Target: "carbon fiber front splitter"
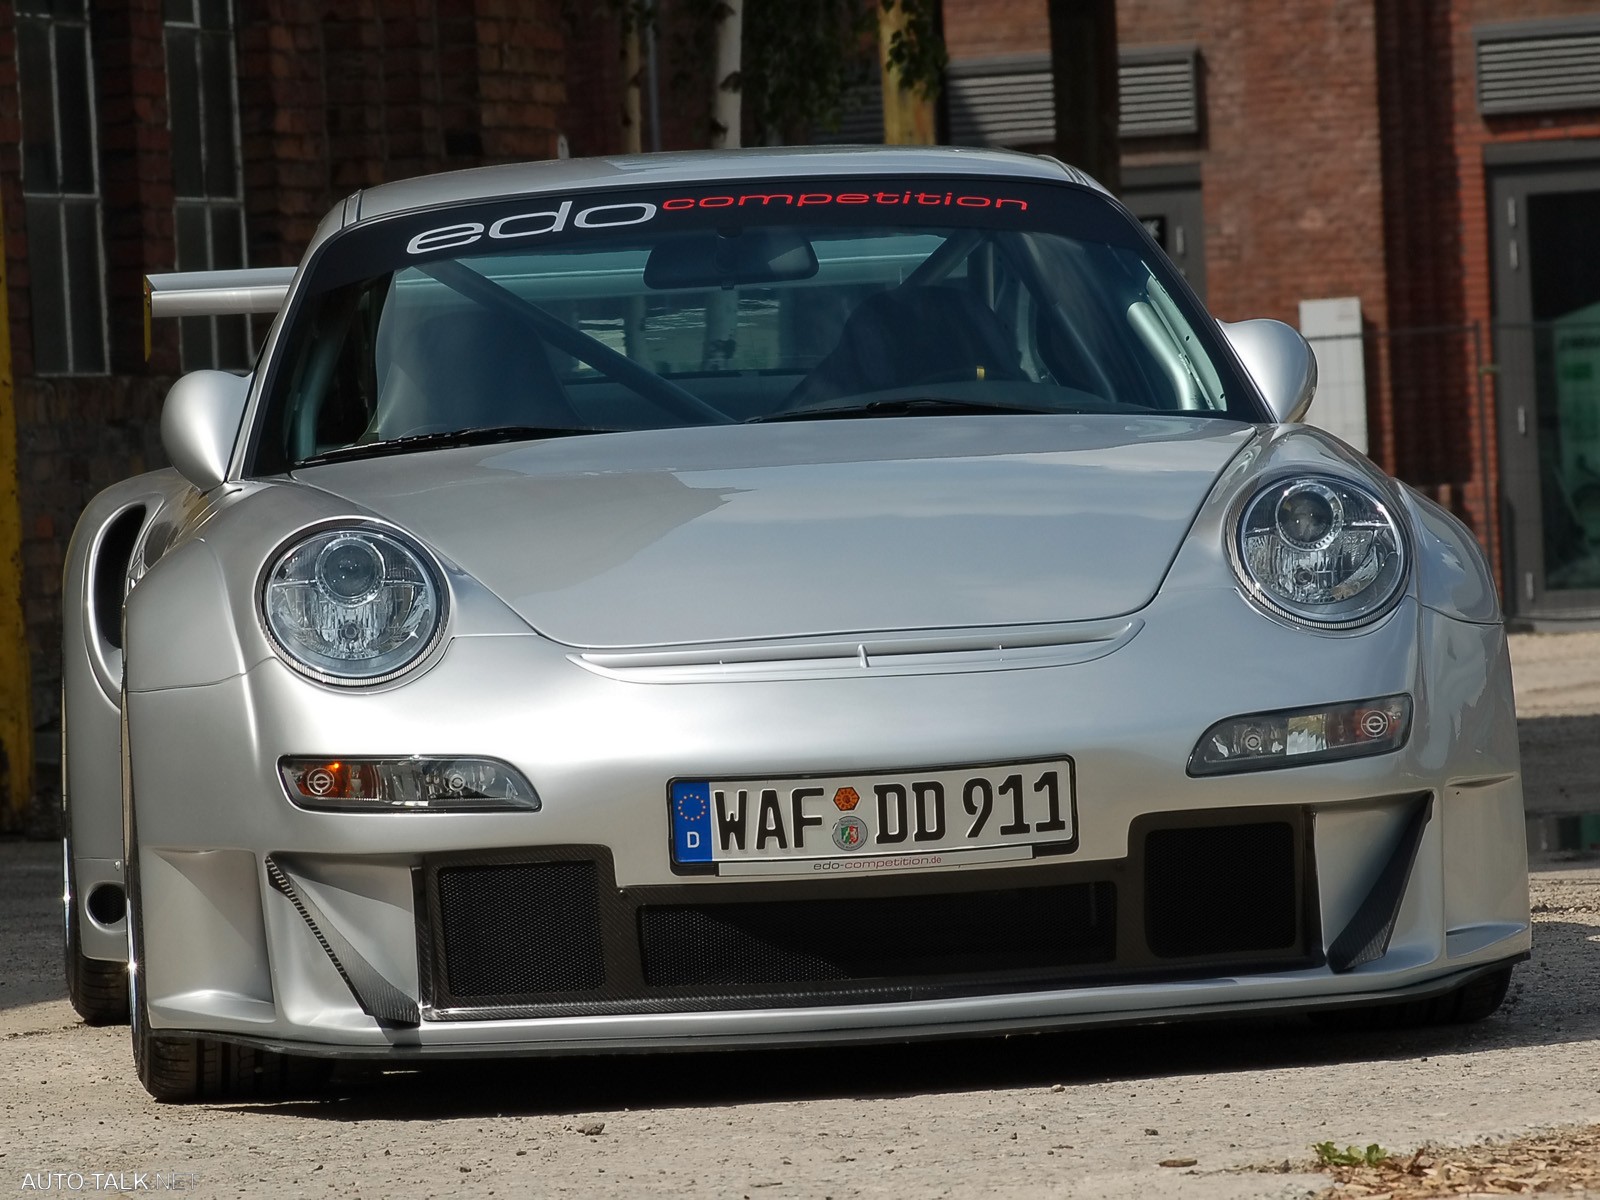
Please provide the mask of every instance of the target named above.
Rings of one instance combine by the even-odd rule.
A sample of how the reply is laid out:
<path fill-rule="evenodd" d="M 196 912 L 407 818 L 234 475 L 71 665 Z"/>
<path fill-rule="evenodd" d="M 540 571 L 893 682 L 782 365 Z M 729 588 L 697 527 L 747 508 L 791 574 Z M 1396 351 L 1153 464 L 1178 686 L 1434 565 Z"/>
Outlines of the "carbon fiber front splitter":
<path fill-rule="evenodd" d="M 470 1044 L 422 1044 L 398 1040 L 386 1046 L 312 1043 L 227 1033 L 161 1029 L 162 1038 L 202 1038 L 287 1054 L 373 1063 L 499 1057 L 566 1057 L 596 1054 L 675 1053 L 817 1047 L 838 1044 L 882 1044 L 1003 1034 L 1041 1033 L 1086 1028 L 1108 1028 L 1195 1021 L 1290 1015 L 1431 999 L 1531 957 L 1526 952 L 1406 987 L 1342 995 L 1338 998 L 1314 997 L 1147 1009 L 1131 1012 L 1097 1013 L 987 1021 L 889 1025 L 879 1028 L 845 1028 L 829 1031 L 613 1039 L 601 1038 L 563 1043 L 509 1042 Z"/>

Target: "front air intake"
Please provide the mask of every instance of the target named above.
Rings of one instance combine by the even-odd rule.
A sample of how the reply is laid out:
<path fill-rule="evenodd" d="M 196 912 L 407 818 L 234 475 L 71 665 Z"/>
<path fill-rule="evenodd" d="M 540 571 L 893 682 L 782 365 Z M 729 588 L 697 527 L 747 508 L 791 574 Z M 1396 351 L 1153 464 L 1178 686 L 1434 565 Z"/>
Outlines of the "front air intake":
<path fill-rule="evenodd" d="M 1298 946 L 1301 891 L 1298 879 L 1295 829 L 1285 821 L 1152 830 L 1145 839 L 1145 934 L 1150 951 L 1158 958 L 1171 959 L 1290 950 Z"/>
<path fill-rule="evenodd" d="M 594 863 L 583 860 L 451 867 L 437 871 L 437 892 L 442 940 L 440 991 L 453 1003 L 482 1004 L 513 998 L 520 1002 L 598 988 L 606 981 Z"/>
<path fill-rule="evenodd" d="M 1115 955 L 1115 887 L 1104 882 L 946 894 L 870 898 L 647 906 L 639 911 L 645 982 L 652 987 L 755 988 L 802 983 L 974 976 L 1014 971 L 1048 971 L 1111 961 Z"/>

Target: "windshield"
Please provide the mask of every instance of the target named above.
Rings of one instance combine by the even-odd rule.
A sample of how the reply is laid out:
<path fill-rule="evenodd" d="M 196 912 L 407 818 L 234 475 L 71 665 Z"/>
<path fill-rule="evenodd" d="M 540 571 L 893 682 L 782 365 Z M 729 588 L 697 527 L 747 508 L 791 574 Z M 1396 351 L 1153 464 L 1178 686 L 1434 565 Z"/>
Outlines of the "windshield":
<path fill-rule="evenodd" d="M 1107 199 L 1083 189 L 949 176 L 938 180 L 762 182 L 759 191 L 706 187 L 518 199 L 384 219 L 337 235 L 318 254 L 290 313 L 284 352 L 273 369 L 254 449 L 255 470 L 267 474 L 311 462 L 449 444 L 725 423 L 1002 413 L 1150 413 L 1260 420 L 1255 402 L 1220 349 L 1220 335 L 1137 225 Z"/>

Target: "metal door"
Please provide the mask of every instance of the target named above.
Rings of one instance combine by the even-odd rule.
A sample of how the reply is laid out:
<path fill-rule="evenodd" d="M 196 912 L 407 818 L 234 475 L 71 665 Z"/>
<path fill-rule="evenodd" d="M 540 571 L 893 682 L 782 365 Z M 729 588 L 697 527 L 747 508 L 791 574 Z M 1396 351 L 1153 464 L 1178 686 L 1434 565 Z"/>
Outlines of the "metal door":
<path fill-rule="evenodd" d="M 1491 178 L 1491 215 L 1494 234 L 1495 344 L 1508 593 L 1505 600 L 1511 612 L 1530 617 L 1600 616 L 1600 160 L 1498 171 Z"/>

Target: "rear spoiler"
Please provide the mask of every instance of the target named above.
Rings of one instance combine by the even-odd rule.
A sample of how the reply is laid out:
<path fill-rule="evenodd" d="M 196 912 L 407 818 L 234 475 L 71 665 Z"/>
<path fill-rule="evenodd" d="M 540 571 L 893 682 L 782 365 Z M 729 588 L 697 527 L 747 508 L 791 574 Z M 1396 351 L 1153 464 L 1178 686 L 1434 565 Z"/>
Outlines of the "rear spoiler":
<path fill-rule="evenodd" d="M 282 307 L 295 272 L 293 267 L 169 273 L 147 276 L 145 280 L 145 351 L 148 359 L 151 347 L 151 322 L 155 318 L 212 316 L 276 312 Z"/>

